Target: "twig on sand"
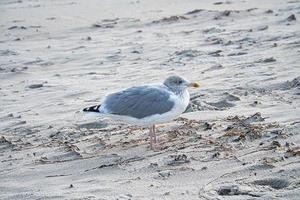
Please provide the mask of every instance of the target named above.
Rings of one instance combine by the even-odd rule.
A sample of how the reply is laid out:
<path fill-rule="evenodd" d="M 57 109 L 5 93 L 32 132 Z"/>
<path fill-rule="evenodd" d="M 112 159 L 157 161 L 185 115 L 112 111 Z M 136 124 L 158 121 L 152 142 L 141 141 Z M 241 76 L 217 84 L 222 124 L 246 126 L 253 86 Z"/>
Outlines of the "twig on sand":
<path fill-rule="evenodd" d="M 132 157 L 124 160 L 121 158 L 115 162 L 107 164 L 100 165 L 100 166 L 89 169 L 84 170 L 84 172 L 86 172 L 94 170 L 103 168 L 116 166 L 124 164 L 127 164 L 132 162 L 144 160 L 145 158 L 146 157 L 142 157 L 134 156 L 136 157 Z"/>
<path fill-rule="evenodd" d="M 61 174 L 57 175 L 52 175 L 44 176 L 47 178 L 57 177 L 68 176 L 73 175 L 71 174 Z"/>
<path fill-rule="evenodd" d="M 205 187 L 219 179 L 225 176 L 232 174 L 234 171 L 230 172 L 229 172 L 222 174 L 223 175 L 216 177 L 218 178 L 215 178 L 209 182 L 207 183 L 203 186 L 202 186 L 200 190 L 204 191 Z"/>

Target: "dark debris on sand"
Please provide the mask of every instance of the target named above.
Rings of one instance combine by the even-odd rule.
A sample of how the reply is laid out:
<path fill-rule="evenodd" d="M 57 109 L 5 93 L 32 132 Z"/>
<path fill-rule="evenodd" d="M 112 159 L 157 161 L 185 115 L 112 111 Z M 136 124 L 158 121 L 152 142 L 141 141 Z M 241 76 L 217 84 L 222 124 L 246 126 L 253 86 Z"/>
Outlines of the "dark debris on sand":
<path fill-rule="evenodd" d="M 268 179 L 263 179 L 254 181 L 253 184 L 264 186 L 270 186 L 272 188 L 277 189 L 281 189 L 289 186 L 289 181 L 285 179 L 281 178 L 266 178 Z"/>
<path fill-rule="evenodd" d="M 35 89 L 40 88 L 44 86 L 42 83 L 38 83 L 40 84 L 32 84 L 28 86 L 28 88 L 33 89 Z"/>
<path fill-rule="evenodd" d="M 252 193 L 248 191 L 244 190 L 242 190 L 240 186 L 236 185 L 227 185 L 225 186 L 221 186 L 217 191 L 218 194 L 222 196 L 226 196 L 241 195 L 245 195 L 255 197 L 259 197 L 262 195 Z"/>
<path fill-rule="evenodd" d="M 293 14 L 291 15 L 287 18 L 287 21 L 296 21 L 296 16 Z"/>
<path fill-rule="evenodd" d="M 171 155 L 169 156 L 169 160 L 167 160 L 166 164 L 172 166 L 180 165 L 185 163 L 189 163 L 190 161 L 190 159 L 184 154 L 179 154 L 177 155 Z"/>
<path fill-rule="evenodd" d="M 187 17 L 178 15 L 174 15 L 174 16 L 167 17 L 161 18 L 163 19 L 153 21 L 152 23 L 156 24 L 161 23 L 169 23 L 176 22 L 180 20 L 185 20 L 189 19 Z"/>
<path fill-rule="evenodd" d="M 196 14 L 200 12 L 204 11 L 204 9 L 196 9 L 191 11 L 190 11 L 185 14 L 187 15 L 191 15 Z"/>
<path fill-rule="evenodd" d="M 277 124 L 258 124 L 255 122 L 263 122 L 264 120 L 260 113 L 255 113 L 255 114 L 249 117 L 240 117 L 236 116 L 234 117 L 229 117 L 226 119 L 234 123 L 230 125 L 225 129 L 225 133 L 224 136 L 237 136 L 236 141 L 244 140 L 248 138 L 249 139 L 251 140 L 256 139 L 261 137 L 265 130 L 272 128 L 277 127 Z"/>

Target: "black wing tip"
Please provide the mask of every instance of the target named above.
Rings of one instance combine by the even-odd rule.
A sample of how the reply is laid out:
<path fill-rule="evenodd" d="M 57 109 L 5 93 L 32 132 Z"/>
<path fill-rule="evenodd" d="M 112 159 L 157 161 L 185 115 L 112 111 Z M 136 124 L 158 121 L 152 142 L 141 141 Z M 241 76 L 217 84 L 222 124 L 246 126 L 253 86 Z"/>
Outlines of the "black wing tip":
<path fill-rule="evenodd" d="M 89 108 L 84 108 L 83 110 L 84 112 L 88 112 L 89 110 Z"/>
<path fill-rule="evenodd" d="M 101 105 L 98 105 L 89 107 L 83 109 L 84 112 L 100 112 L 99 109 Z"/>

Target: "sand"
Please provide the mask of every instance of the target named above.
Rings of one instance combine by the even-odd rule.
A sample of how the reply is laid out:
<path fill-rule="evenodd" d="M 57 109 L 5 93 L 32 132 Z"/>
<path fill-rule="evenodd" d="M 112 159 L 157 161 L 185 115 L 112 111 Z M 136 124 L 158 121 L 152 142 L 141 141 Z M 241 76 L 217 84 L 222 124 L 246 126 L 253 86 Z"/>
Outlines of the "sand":
<path fill-rule="evenodd" d="M 300 134 L 300 100 L 300 55 L 300 0 L 238 0 L 234 1 L 164 0 L 157 1 L 143 0 L 102 1 L 56 0 L 2 0 L 0 7 L 0 199 L 299 199 L 300 193 Z M 81 111 L 84 107 L 98 104 L 106 94 L 132 86 L 162 82 L 165 77 L 174 73 L 183 76 L 192 81 L 199 81 L 202 85 L 201 89 L 191 90 L 191 103 L 186 112 L 179 119 L 158 126 L 158 134 L 161 150 L 153 151 L 149 148 L 148 130 L 114 122 L 108 119 L 85 117 Z"/>

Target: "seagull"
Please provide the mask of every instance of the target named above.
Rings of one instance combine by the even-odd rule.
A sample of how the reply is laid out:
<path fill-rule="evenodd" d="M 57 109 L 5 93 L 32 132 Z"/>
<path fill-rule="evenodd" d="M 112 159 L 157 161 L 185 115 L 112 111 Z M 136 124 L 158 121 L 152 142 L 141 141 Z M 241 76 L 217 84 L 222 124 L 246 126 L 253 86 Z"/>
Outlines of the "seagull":
<path fill-rule="evenodd" d="M 161 85 L 147 85 L 128 88 L 122 91 L 110 94 L 105 97 L 101 104 L 89 107 L 83 109 L 84 112 L 95 112 L 107 116 L 111 119 L 142 127 L 149 127 L 150 143 L 151 150 L 154 150 L 154 143 L 156 143 L 155 125 L 168 122 L 176 118 L 186 110 L 190 100 L 190 96 L 188 91 L 188 87 L 198 88 L 200 85 L 196 82 L 192 83 L 181 77 L 176 75 L 168 77 Z"/>

